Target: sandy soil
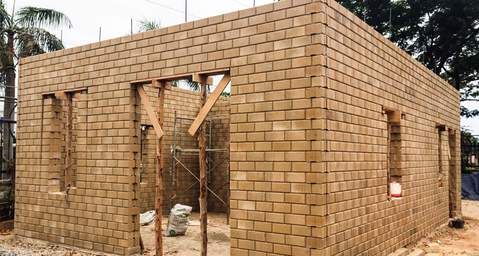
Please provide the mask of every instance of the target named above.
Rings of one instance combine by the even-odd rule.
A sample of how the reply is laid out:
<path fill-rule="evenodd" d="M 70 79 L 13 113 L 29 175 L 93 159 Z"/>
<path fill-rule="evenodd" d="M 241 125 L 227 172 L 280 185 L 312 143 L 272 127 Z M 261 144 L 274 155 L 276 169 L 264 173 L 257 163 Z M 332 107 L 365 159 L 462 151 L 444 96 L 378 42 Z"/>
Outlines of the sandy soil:
<path fill-rule="evenodd" d="M 423 239 L 417 244 L 416 248 L 419 248 L 425 251 L 427 256 L 479 256 L 479 201 L 469 201 L 463 200 L 462 205 L 463 214 L 466 224 L 464 229 L 453 229 L 446 226 L 440 228 L 428 237 Z"/>
<path fill-rule="evenodd" d="M 56 245 L 48 242 L 38 240 L 23 238 L 18 238 L 14 236 L 11 232 L 0 232 L 0 255 L 3 256 L 71 256 L 106 256 L 107 254 L 98 253 L 85 250 L 81 250 L 77 248 L 71 248 L 69 247 Z"/>
<path fill-rule="evenodd" d="M 199 221 L 199 217 L 198 213 L 193 213 L 190 219 L 191 224 L 188 228 L 187 232 L 185 236 L 171 237 L 163 237 L 164 245 L 164 255 L 185 256 L 200 255 L 201 241 Z M 229 255 L 230 249 L 229 227 L 226 222 L 227 220 L 225 214 L 213 213 L 208 213 L 208 256 L 220 256 Z M 146 250 L 145 255 L 154 255 L 155 240 L 154 229 L 154 223 L 141 227 L 141 234 Z M 163 218 L 163 230 L 167 229 L 166 228 L 167 219 Z"/>

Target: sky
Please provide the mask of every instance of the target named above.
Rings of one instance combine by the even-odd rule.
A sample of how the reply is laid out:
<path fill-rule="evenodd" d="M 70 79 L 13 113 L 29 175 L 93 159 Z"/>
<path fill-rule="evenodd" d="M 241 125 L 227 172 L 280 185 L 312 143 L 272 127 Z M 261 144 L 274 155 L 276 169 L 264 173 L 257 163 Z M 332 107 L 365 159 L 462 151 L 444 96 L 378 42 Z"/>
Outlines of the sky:
<path fill-rule="evenodd" d="M 73 26 L 71 29 L 66 28 L 55 31 L 56 35 L 62 38 L 64 43 L 65 47 L 69 48 L 99 41 L 99 31 L 101 26 L 101 39 L 104 40 L 122 36 L 129 35 L 131 30 L 131 20 L 133 20 L 133 26 L 134 32 L 138 32 L 139 22 L 145 19 L 159 21 L 162 27 L 166 27 L 184 22 L 185 18 L 184 12 L 185 0 L 16 0 L 15 7 L 17 10 L 22 7 L 27 6 L 35 6 L 55 9 L 64 13 L 71 19 Z M 188 21 L 204 18 L 246 8 L 252 7 L 254 2 L 258 5 L 268 4 L 274 0 L 188 0 Z M 479 135 L 479 117 L 476 118 L 462 119 L 461 126 L 469 130 L 475 135 Z M 469 102 L 463 104 L 470 108 L 475 108 L 479 109 L 479 102 Z M 5 0 L 10 11 L 13 9 L 13 3 L 15 0 Z"/>

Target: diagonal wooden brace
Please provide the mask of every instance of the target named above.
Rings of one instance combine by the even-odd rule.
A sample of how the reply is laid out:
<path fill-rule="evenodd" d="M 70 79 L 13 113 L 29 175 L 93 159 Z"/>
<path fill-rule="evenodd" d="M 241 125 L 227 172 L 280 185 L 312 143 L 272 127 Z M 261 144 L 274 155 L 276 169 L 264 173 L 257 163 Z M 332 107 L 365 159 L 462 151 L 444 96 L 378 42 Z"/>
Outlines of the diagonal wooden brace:
<path fill-rule="evenodd" d="M 143 87 L 143 85 L 137 86 L 137 90 L 140 96 L 142 104 L 144 106 L 150 121 L 152 124 L 156 134 L 157 138 L 160 139 L 164 134 L 164 133 L 159 122 L 159 120 L 149 100 L 148 96 L 145 91 Z"/>
<path fill-rule="evenodd" d="M 202 123 L 203 123 L 207 116 L 209 112 L 212 108 L 215 103 L 221 95 L 221 94 L 228 84 L 230 82 L 231 78 L 229 74 L 225 74 L 221 80 L 218 85 L 208 98 L 206 102 L 200 110 L 197 116 L 188 130 L 188 133 L 192 136 L 194 136 Z"/>

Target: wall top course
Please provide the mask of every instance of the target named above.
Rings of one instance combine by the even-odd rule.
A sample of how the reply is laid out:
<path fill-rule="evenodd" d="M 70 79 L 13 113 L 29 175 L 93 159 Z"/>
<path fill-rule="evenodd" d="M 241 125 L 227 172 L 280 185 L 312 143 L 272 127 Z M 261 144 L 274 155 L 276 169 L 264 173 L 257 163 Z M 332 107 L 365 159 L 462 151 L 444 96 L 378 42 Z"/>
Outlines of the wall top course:
<path fill-rule="evenodd" d="M 316 0 L 287 0 L 279 2 L 241 10 L 197 20 L 185 23 L 175 25 L 150 31 L 142 32 L 127 36 L 119 37 L 85 45 L 33 56 L 21 59 L 19 64 L 26 64 L 69 55 L 78 54 L 86 51 L 95 50 L 103 51 L 104 48 L 127 43 L 132 43 L 146 39 L 154 40 L 155 37 L 181 32 L 185 32 L 190 30 L 204 28 L 208 26 L 217 25 L 222 23 L 245 18 L 246 22 L 242 27 L 250 26 L 248 18 L 252 16 L 271 12 L 284 10 L 291 7 L 310 3 Z M 172 38 L 172 40 L 177 40 L 181 38 Z"/>
<path fill-rule="evenodd" d="M 400 48 L 395 44 L 355 15 L 340 4 L 333 0 L 324 0 L 330 8 L 327 11 L 327 22 L 330 26 L 331 20 L 336 20 L 343 25 L 347 27 L 353 26 L 357 26 L 362 29 L 354 31 L 365 31 L 368 33 L 367 37 L 373 38 L 380 41 L 384 45 L 388 47 L 388 50 L 394 52 L 399 57 L 412 63 L 415 67 L 419 67 L 422 71 L 428 74 L 433 77 L 437 77 L 436 74 L 405 51 Z M 441 85 L 445 86 L 449 86 L 453 88 L 453 86 L 441 78 L 435 81 L 441 81 Z M 333 13 L 335 11 L 339 12 L 343 17 L 339 17 L 337 14 Z M 458 96 L 460 95 L 459 91 L 455 90 Z M 405 63 L 404 61 L 400 61 L 401 63 Z"/>

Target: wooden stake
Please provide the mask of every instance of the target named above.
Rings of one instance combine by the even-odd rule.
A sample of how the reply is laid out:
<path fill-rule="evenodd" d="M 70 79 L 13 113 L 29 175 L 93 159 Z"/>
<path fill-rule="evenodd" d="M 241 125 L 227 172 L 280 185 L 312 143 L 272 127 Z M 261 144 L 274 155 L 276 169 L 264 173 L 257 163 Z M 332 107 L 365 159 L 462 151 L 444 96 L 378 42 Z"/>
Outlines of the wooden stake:
<path fill-rule="evenodd" d="M 207 245 L 208 241 L 207 232 L 207 176 L 206 169 L 207 171 L 206 154 L 206 126 L 204 122 L 203 122 L 200 127 L 197 138 L 199 143 L 199 156 L 200 178 L 200 196 L 199 200 L 200 208 L 200 227 L 202 240 L 201 253 L 202 256 L 207 256 Z M 207 95 L 206 88 L 206 81 L 201 82 L 201 101 L 203 107 L 206 102 Z"/>
<path fill-rule="evenodd" d="M 157 160 L 156 167 L 156 189 L 155 200 L 156 198 L 155 207 L 156 216 L 155 229 L 155 235 L 156 255 L 159 256 L 163 255 L 162 230 L 162 219 L 163 197 L 163 168 L 164 166 L 162 154 L 162 146 L 163 138 L 162 136 L 158 138 L 156 145 L 156 156 Z M 159 87 L 158 98 L 158 121 L 161 128 L 163 126 L 164 114 L 164 108 L 163 110 L 165 89 L 162 83 Z"/>
<path fill-rule="evenodd" d="M 65 146 L 66 152 L 64 172 L 64 188 L 67 192 L 70 189 L 72 180 L 71 174 L 72 158 L 72 123 L 73 119 L 72 118 L 72 107 L 73 95 L 69 94 L 65 94 L 65 98 L 66 116 L 66 128 L 65 126 L 66 134 Z"/>

